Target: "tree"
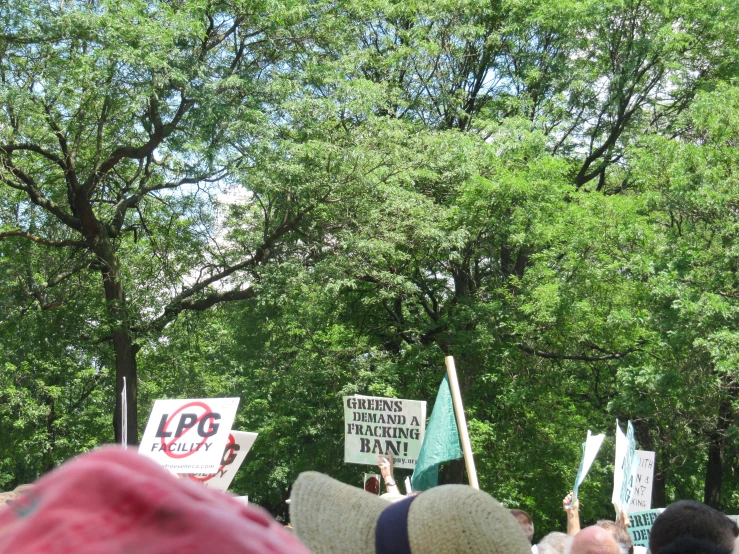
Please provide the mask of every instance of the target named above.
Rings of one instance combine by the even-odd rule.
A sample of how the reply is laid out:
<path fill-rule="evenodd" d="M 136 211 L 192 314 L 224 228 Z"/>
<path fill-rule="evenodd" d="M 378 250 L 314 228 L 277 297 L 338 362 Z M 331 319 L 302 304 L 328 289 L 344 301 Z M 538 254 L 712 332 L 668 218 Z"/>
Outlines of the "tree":
<path fill-rule="evenodd" d="M 735 111 L 739 98 L 735 87 L 719 84 L 714 91 L 702 93 L 676 124 L 682 140 L 657 137 L 644 138 L 634 157 L 634 174 L 644 191 L 651 227 L 660 229 L 661 241 L 653 251 L 649 311 L 653 328 L 659 335 L 650 348 L 652 357 L 632 368 L 627 381 L 644 383 L 648 388 L 621 401 L 636 405 L 644 417 L 649 419 L 654 435 L 670 454 L 665 464 L 680 467 L 691 448 L 680 445 L 684 440 L 705 452 L 704 502 L 722 509 L 736 501 L 724 495 L 724 480 L 732 477 L 725 464 L 735 456 L 730 437 L 736 432 L 737 414 L 734 401 L 737 389 L 736 368 L 737 267 L 734 252 L 737 227 L 737 184 L 734 174 L 737 161 Z M 693 432 L 694 436 L 680 437 L 678 421 Z"/>
<path fill-rule="evenodd" d="M 158 331 L 184 310 L 202 310 L 222 301 L 251 297 L 249 287 L 209 289 L 235 273 L 263 264 L 281 239 L 295 228 L 301 212 L 286 212 L 286 218 L 274 225 L 266 223 L 262 242 L 236 260 L 227 260 L 209 244 L 207 232 L 212 231 L 211 196 L 246 157 L 239 149 L 248 139 L 248 126 L 260 119 L 259 104 L 265 97 L 258 77 L 274 63 L 278 48 L 285 48 L 274 29 L 290 17 L 288 5 L 274 11 L 263 5 L 237 2 L 101 2 L 36 3 L 2 10 L 1 66 L 3 119 L 0 123 L 0 182 L 4 188 L 1 239 L 33 242 L 30 256 L 47 257 L 43 250 L 56 249 L 69 261 L 43 280 L 43 294 L 77 273 L 95 271 L 100 277 L 100 297 L 105 304 L 104 332 L 89 333 L 89 340 L 111 340 L 115 354 L 116 378 L 115 440 L 120 441 L 120 392 L 127 377 L 129 444 L 138 443 L 136 337 Z M 138 240 L 148 243 L 144 253 Z"/>
<path fill-rule="evenodd" d="M 488 123 L 498 124 L 511 117 L 526 118 L 548 137 L 549 152 L 571 159 L 571 181 L 579 188 L 594 182 L 593 190 L 615 192 L 630 185 L 618 177 L 626 147 L 645 130 L 670 133 L 676 116 L 688 106 L 697 91 L 710 86 L 712 80 L 733 75 L 737 67 L 737 49 L 733 37 L 737 30 L 738 6 L 723 1 L 679 2 L 641 1 L 516 2 L 498 1 L 485 4 L 473 1 L 393 3 L 381 0 L 337 5 L 337 17 L 344 17 L 342 41 L 333 38 L 324 47 L 341 59 L 348 60 L 355 75 L 383 84 L 391 101 L 380 109 L 393 117 L 413 118 L 435 128 L 485 131 Z M 348 50 L 355 50 L 348 59 L 340 57 Z"/>
<path fill-rule="evenodd" d="M 531 509 L 543 529 L 556 527 L 560 500 L 573 480 L 585 430 L 612 431 L 614 417 L 635 420 L 640 445 L 658 451 L 657 496 L 664 501 L 699 493 L 713 505 L 734 506 L 723 492 L 732 483 L 736 342 L 735 230 L 736 92 L 727 83 L 736 73 L 737 6 L 724 2 L 588 1 L 570 2 L 335 2 L 268 5 L 239 1 L 188 0 L 174 3 L 102 2 L 3 8 L 1 160 L 0 263 L 3 310 L 0 320 L 0 351 L 9 369 L 2 377 L 2 418 L 19 413 L 20 423 L 4 435 L 15 447 L 2 466 L 5 480 L 23 463 L 22 445 L 37 444 L 53 450 L 38 469 L 104 438 L 104 433 L 72 421 L 75 408 L 97 421 L 114 400 L 102 392 L 116 373 L 118 391 L 123 376 L 140 387 L 139 416 L 159 396 L 239 395 L 243 402 L 236 424 L 263 434 L 246 465 L 258 483 L 248 494 L 280 515 L 293 477 L 306 468 L 358 481 L 360 469 L 341 464 L 340 395 L 357 392 L 432 399 L 441 378 L 443 354 L 456 356 L 483 486 L 508 503 Z M 609 463 L 598 463 L 591 472 L 587 519 L 609 510 Z M 462 465 L 443 469 L 445 479 L 462 480 Z M 59 325 L 51 345 L 40 340 L 49 325 Z"/>

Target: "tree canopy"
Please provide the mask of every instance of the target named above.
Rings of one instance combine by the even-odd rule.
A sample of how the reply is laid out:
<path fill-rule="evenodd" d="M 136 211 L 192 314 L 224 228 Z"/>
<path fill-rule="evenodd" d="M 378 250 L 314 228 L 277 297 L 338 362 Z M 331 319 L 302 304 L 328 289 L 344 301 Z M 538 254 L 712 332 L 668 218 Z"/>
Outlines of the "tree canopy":
<path fill-rule="evenodd" d="M 240 396 L 236 427 L 261 433 L 233 487 L 282 516 L 290 485 L 300 471 L 312 468 L 355 483 L 363 468 L 343 464 L 342 395 L 356 393 L 434 400 L 446 354 L 456 358 L 482 487 L 506 504 L 532 512 L 540 533 L 562 526 L 561 499 L 572 487 L 585 430 L 613 433 L 615 418 L 635 422 L 639 447 L 658 453 L 653 506 L 692 497 L 729 511 L 739 510 L 735 489 L 739 291 L 739 184 L 736 177 L 739 160 L 739 4 L 725 0 L 680 1 L 620 0 L 451 2 L 195 0 L 105 0 L 29 2 L 0 9 L 0 486 L 27 482 L 78 452 L 121 438 L 120 392 L 127 378 L 129 443 L 135 445 L 155 398 Z M 585 520 L 609 515 L 612 466 L 608 452 L 600 457 L 582 491 Z M 443 470 L 448 481 L 461 480 L 463 467 L 453 463 Z"/>

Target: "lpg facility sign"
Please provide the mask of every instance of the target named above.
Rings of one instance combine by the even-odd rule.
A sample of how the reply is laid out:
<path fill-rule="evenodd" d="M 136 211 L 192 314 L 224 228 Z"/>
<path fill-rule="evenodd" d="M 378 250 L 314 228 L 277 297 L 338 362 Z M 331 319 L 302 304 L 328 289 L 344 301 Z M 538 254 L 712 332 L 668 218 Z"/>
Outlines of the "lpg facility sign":
<path fill-rule="evenodd" d="M 154 460 L 163 467 L 178 473 L 214 473 L 219 469 L 223 455 L 235 417 L 240 398 L 218 398 L 216 399 L 188 399 L 156 400 L 139 447 L 139 453 Z"/>

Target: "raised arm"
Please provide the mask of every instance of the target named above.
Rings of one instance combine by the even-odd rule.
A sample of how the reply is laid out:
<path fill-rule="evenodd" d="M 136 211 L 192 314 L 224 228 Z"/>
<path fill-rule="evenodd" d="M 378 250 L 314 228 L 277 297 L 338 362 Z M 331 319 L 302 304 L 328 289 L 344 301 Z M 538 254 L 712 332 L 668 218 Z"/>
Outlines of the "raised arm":
<path fill-rule="evenodd" d="M 378 466 L 380 470 L 387 492 L 393 494 L 401 494 L 394 479 L 393 472 L 393 459 L 391 454 L 386 457 L 384 456 L 379 456 Z"/>
<path fill-rule="evenodd" d="M 571 491 L 563 500 L 563 508 L 567 515 L 567 534 L 574 536 L 580 531 L 579 508 L 579 500 L 572 501 L 573 495 Z"/>

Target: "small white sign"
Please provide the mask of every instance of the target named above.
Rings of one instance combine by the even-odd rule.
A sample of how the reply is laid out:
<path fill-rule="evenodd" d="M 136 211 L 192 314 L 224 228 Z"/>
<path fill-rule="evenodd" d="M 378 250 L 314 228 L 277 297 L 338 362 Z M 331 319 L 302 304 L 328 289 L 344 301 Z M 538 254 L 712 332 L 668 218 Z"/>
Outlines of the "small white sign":
<path fill-rule="evenodd" d="M 139 453 L 154 460 L 160 465 L 177 473 L 213 473 L 217 471 L 234 421 L 240 398 L 218 398 L 216 399 L 176 399 L 155 401 L 153 408 L 139 447 Z"/>
<path fill-rule="evenodd" d="M 345 423 L 345 462 L 376 466 L 378 462 L 378 455 L 392 455 L 394 459 L 394 467 L 414 469 L 423 441 L 426 422 L 426 402 L 391 398 L 362 396 L 343 396 Z"/>
<path fill-rule="evenodd" d="M 585 443 L 583 443 L 583 454 L 578 471 L 573 489 L 572 498 L 572 503 L 576 502 L 578 490 L 588 473 L 605 438 L 605 434 L 593 435 L 588 429 Z"/>
<path fill-rule="evenodd" d="M 632 423 L 628 420 L 627 429 L 627 434 L 624 436 L 617 419 L 616 424 L 616 446 L 614 470 L 614 485 L 612 497 L 612 501 L 618 515 L 623 509 L 628 511 L 635 484 L 635 480 L 638 467 L 638 460 L 636 454 L 636 446 L 634 434 L 634 429 Z"/>
<path fill-rule="evenodd" d="M 187 474 L 187 479 L 192 481 L 201 483 L 207 487 L 223 491 L 227 491 L 237 472 L 257 437 L 257 433 L 234 431 L 229 434 L 229 440 L 224 450 L 218 470 L 213 473 L 209 473 Z"/>
<path fill-rule="evenodd" d="M 644 451 L 636 450 L 636 454 L 639 460 L 632 496 L 627 511 L 630 513 L 649 510 L 651 506 L 655 457 L 655 452 L 651 451 Z"/>

